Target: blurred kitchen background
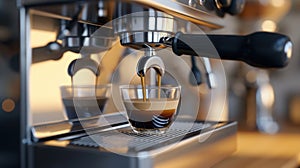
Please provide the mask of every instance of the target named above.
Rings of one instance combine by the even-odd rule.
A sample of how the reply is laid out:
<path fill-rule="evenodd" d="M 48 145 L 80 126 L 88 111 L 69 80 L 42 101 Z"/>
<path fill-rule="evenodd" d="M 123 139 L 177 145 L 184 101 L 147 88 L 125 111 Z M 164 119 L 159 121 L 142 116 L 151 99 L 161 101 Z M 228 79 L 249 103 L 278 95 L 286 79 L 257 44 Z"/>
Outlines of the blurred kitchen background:
<path fill-rule="evenodd" d="M 258 131 L 262 133 L 272 134 L 285 133 L 295 133 L 300 134 L 300 78 L 299 74 L 300 70 L 300 33 L 299 29 L 300 25 L 300 0 L 246 0 L 246 4 L 244 12 L 238 17 L 234 17 L 227 15 L 225 18 L 226 28 L 211 33 L 234 34 L 247 34 L 257 31 L 270 31 L 282 33 L 287 35 L 293 40 L 293 56 L 289 65 L 285 68 L 277 70 L 263 70 L 254 68 L 242 63 L 224 61 L 225 71 L 227 77 L 228 95 L 228 113 L 227 120 L 239 120 L 239 129 L 245 131 Z M 1 106 L 0 113 L 0 167 L 18 167 L 19 163 L 20 131 L 19 127 L 20 113 L 20 85 L 19 62 L 19 34 L 18 11 L 15 0 L 0 0 L 0 102 Z M 37 45 L 44 41 L 46 42 L 55 37 L 50 35 L 37 41 Z M 35 75 L 39 76 L 44 73 L 38 70 Z M 35 32 L 34 35 L 39 36 L 41 32 Z M 60 62 L 61 66 L 66 66 L 64 62 Z M 42 103 L 41 108 L 46 108 Z M 31 42 L 34 48 L 35 42 Z M 63 59 L 69 59 L 68 56 Z"/>
<path fill-rule="evenodd" d="M 5 0 L 1 0 L 0 3 L 0 100 L 1 104 L 0 115 L 0 131 L 1 137 L 0 144 L 0 167 L 6 168 L 7 167 L 19 167 L 20 149 L 20 84 L 19 61 L 19 35 L 18 10 L 16 6 L 16 2 L 14 0 L 10 1 Z"/>
<path fill-rule="evenodd" d="M 293 56 L 289 64 L 286 68 L 273 70 L 263 70 L 250 67 L 244 64 L 236 64 L 230 68 L 227 72 L 229 91 L 229 101 L 230 107 L 229 109 L 230 119 L 236 120 L 240 121 L 240 128 L 244 128 L 250 130 L 257 130 L 268 133 L 275 133 L 279 131 L 299 132 L 300 117 L 299 108 L 299 87 L 300 78 L 296 77 L 299 72 L 299 47 L 300 33 L 298 30 L 299 23 L 300 1 L 294 0 L 247 0 L 245 8 L 243 12 L 236 20 L 237 32 L 244 34 L 250 33 L 254 31 L 266 31 L 277 32 L 288 35 L 293 42 Z"/>

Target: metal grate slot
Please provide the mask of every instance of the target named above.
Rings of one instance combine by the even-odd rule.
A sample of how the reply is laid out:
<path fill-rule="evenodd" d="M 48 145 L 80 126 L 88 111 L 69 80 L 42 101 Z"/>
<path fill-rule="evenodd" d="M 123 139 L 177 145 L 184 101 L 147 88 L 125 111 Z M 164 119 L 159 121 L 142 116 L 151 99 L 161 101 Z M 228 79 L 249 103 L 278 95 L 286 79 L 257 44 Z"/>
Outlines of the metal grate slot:
<path fill-rule="evenodd" d="M 189 122 L 177 122 L 175 128 L 171 128 L 163 134 L 157 134 L 137 133 L 133 132 L 128 126 L 126 129 L 122 129 L 103 132 L 88 136 L 73 140 L 71 144 L 75 145 L 91 147 L 102 147 L 107 148 L 105 147 L 122 148 L 126 148 L 130 152 L 136 152 L 151 149 L 155 149 L 167 145 L 174 143 L 186 138 L 193 136 L 193 135 L 201 133 L 202 130 L 209 128 L 213 128 L 217 123 L 204 123 L 200 122 L 192 123 L 193 125 Z M 179 129 L 184 128 L 186 129 Z"/>
<path fill-rule="evenodd" d="M 72 135 L 82 133 L 86 132 L 84 131 L 99 130 L 104 129 L 112 126 L 116 126 L 120 125 L 125 124 L 127 123 L 127 119 L 123 113 L 112 113 L 114 114 L 109 114 L 91 118 L 79 121 L 78 120 L 62 121 L 53 123 L 49 123 L 41 125 L 35 125 L 35 126 L 31 128 L 32 135 L 32 139 L 36 142 L 44 140 L 48 140 Z"/>

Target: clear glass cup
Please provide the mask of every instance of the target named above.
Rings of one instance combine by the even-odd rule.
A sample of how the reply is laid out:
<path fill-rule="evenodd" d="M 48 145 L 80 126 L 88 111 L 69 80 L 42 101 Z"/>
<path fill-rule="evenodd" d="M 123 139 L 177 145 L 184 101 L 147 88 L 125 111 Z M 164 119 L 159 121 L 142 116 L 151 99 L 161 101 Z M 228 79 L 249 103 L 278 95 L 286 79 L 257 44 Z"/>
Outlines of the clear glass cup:
<path fill-rule="evenodd" d="M 181 90 L 180 86 L 160 86 L 162 87 L 154 86 L 146 86 L 146 100 L 144 99 L 142 87 L 139 85 L 121 85 L 120 88 L 122 99 L 127 115 L 128 120 L 134 132 L 139 133 L 163 133 L 167 130 L 174 120 L 177 114 L 177 110 L 180 98 L 180 94 Z"/>
<path fill-rule="evenodd" d="M 62 101 L 65 109 L 65 113 L 68 120 L 81 119 L 98 116 L 102 114 L 105 109 L 105 107 L 106 103 L 109 98 L 111 85 L 107 84 L 108 85 L 96 85 L 98 86 L 93 85 L 65 86 L 61 86 L 60 88 Z"/>

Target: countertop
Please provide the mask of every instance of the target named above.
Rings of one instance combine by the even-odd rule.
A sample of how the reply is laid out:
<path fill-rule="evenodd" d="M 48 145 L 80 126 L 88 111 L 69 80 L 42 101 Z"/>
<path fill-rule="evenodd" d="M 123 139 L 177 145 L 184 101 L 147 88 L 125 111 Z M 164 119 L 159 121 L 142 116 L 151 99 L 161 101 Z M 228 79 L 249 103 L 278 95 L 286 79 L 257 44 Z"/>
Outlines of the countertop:
<path fill-rule="evenodd" d="M 241 167 L 246 168 L 256 168 L 260 167 L 269 168 L 286 168 L 299 167 L 300 159 L 300 133 L 280 133 L 272 135 L 259 133 L 260 132 L 241 132 L 239 131 L 237 135 L 237 151 L 233 155 L 218 163 L 214 168 Z"/>

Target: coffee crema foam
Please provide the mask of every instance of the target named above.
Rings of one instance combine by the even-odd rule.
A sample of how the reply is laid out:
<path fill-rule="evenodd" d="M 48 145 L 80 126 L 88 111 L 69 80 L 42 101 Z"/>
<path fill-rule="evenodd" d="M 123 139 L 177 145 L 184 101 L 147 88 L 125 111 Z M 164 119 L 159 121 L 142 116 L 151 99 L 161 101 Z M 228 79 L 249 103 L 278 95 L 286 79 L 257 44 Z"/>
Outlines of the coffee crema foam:
<path fill-rule="evenodd" d="M 152 122 L 156 116 L 157 117 L 158 117 L 165 120 L 164 126 L 165 125 L 166 126 L 171 122 L 173 117 L 176 112 L 178 104 L 179 99 L 165 99 L 162 98 L 158 99 L 147 99 L 147 102 L 143 101 L 143 99 L 139 99 L 125 100 L 124 103 L 127 113 L 129 119 L 131 123 L 136 122 L 142 124 L 142 122 Z"/>
<path fill-rule="evenodd" d="M 177 108 L 178 102 L 180 100 L 176 99 L 171 99 L 159 98 L 161 99 L 156 98 L 154 99 L 147 99 L 147 101 L 143 101 L 143 99 L 136 99 L 124 100 L 124 104 L 127 110 L 164 110 Z"/>

